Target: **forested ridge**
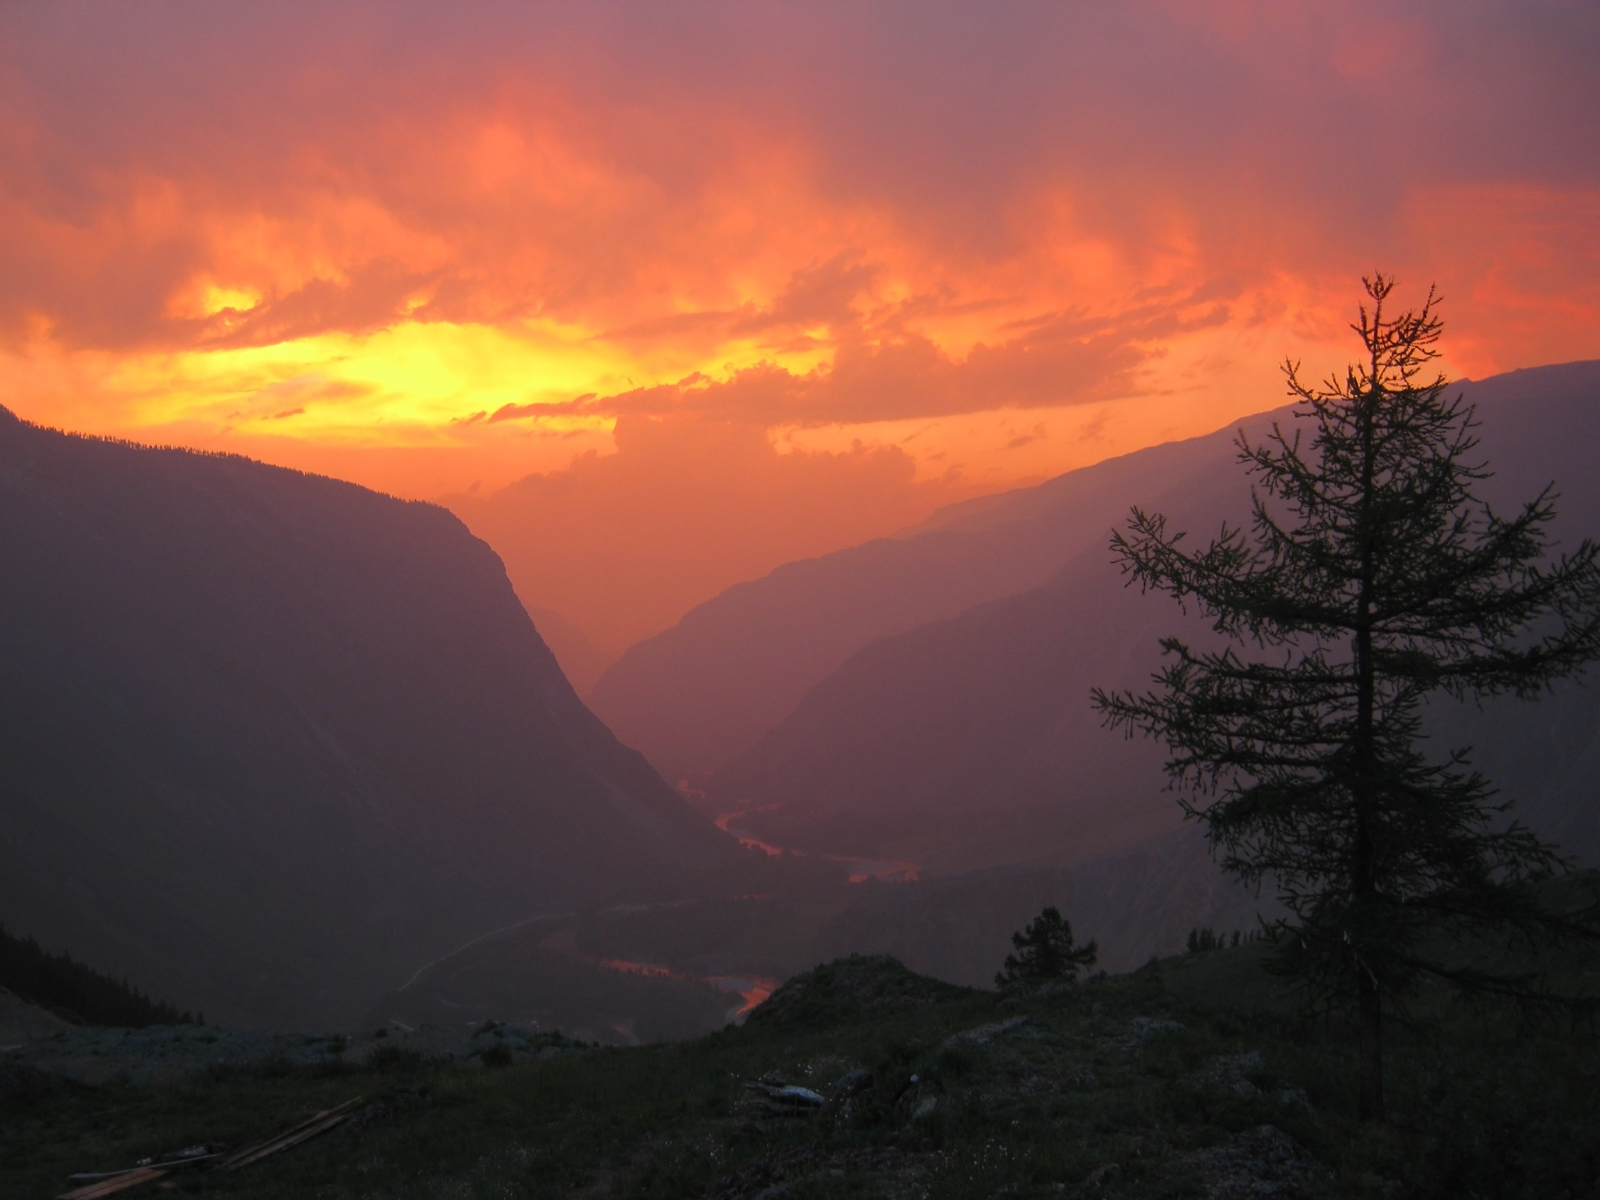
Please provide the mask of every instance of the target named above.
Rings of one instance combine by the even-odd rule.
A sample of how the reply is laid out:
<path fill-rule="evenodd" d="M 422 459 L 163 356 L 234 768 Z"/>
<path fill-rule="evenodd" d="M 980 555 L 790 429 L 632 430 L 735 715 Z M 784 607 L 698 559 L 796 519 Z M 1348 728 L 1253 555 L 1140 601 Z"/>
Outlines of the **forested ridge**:
<path fill-rule="evenodd" d="M 157 1025 L 202 1023 L 202 1017 L 180 1010 L 172 1004 L 151 999 L 124 979 L 115 979 L 74 960 L 68 952 L 53 954 L 43 949 L 33 937 L 18 937 L 0 925 L 0 987 L 73 1023 L 136 1028 Z"/>

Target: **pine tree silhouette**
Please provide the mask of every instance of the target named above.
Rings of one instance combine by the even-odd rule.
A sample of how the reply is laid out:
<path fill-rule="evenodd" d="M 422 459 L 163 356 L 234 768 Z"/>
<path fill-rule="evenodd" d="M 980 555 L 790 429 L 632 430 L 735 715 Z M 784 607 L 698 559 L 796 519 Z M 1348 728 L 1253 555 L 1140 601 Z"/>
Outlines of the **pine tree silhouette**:
<path fill-rule="evenodd" d="M 1354 1007 L 1360 1032 L 1360 1113 L 1382 1117 L 1382 1008 L 1429 975 L 1481 993 L 1551 998 L 1542 978 L 1466 967 L 1447 948 L 1496 936 L 1589 938 L 1588 921 L 1545 911 L 1532 884 L 1563 866 L 1554 849 L 1503 815 L 1509 807 L 1461 748 L 1439 756 L 1424 755 L 1423 704 L 1435 692 L 1461 700 L 1506 693 L 1530 699 L 1600 655 L 1600 550 L 1588 539 L 1558 558 L 1549 554 L 1554 492 L 1548 487 L 1512 517 L 1501 517 L 1473 493 L 1490 472 L 1477 456 L 1474 413 L 1440 376 L 1426 377 L 1442 327 L 1432 290 L 1421 310 L 1387 315 L 1392 278 L 1364 279 L 1370 302 L 1352 328 L 1363 341 L 1364 359 L 1318 390 L 1303 384 L 1292 361 L 1284 369 L 1310 437 L 1276 427 L 1261 445 L 1239 439 L 1239 455 L 1254 483 L 1251 529 L 1227 529 L 1207 547 L 1190 554 L 1160 516 L 1137 511 L 1111 544 L 1130 580 L 1195 606 L 1231 644 L 1221 651 L 1198 651 L 1172 637 L 1160 643 L 1168 660 L 1148 694 L 1092 694 L 1110 726 L 1160 737 L 1172 752 L 1166 768 L 1188 816 L 1201 820 L 1224 868 L 1249 884 L 1271 883 L 1293 916 L 1279 924 L 1274 966 L 1308 983 L 1322 1002 Z"/>
<path fill-rule="evenodd" d="M 1063 918 L 1055 906 L 1044 908 L 1041 915 L 1027 925 L 1024 931 L 1012 933 L 1012 941 L 1016 954 L 1006 956 L 1003 971 L 996 974 L 996 987 L 1003 988 L 1075 979 L 1079 966 L 1092 966 L 1097 960 L 1097 944 L 1093 939 L 1082 947 L 1076 947 L 1070 923 Z"/>

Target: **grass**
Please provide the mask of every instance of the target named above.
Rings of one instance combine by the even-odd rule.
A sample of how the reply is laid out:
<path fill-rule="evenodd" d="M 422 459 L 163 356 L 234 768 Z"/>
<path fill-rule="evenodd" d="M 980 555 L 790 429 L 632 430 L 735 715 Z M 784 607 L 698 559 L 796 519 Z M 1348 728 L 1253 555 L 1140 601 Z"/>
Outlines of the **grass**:
<path fill-rule="evenodd" d="M 683 1044 L 589 1051 L 548 1061 L 464 1070 L 396 1056 L 377 1069 L 234 1071 L 162 1087 L 69 1087 L 43 1079 L 16 1079 L 0 1104 L 0 1195 L 47 1197 L 65 1190 L 69 1172 L 111 1169 L 201 1141 L 239 1147 L 361 1093 L 369 1098 L 359 1121 L 235 1173 L 196 1171 L 175 1176 L 165 1193 L 228 1197 L 788 1197 L 1266 1196 L 1581 1197 L 1600 1194 L 1600 1051 L 1589 1033 L 1524 1027 L 1513 1014 L 1435 1004 L 1389 1043 L 1390 1122 L 1366 1127 L 1353 1120 L 1354 1057 L 1339 1025 L 1301 1024 L 1245 947 L 1162 961 L 1134 974 L 1027 996 L 965 990 L 912 975 L 888 960 L 850 959 L 810 972 L 746 1025 Z M 748 1110 L 745 1082 L 771 1073 L 820 1091 L 854 1067 L 872 1071 L 875 1085 L 806 1118 L 777 1117 Z M 984 1040 L 954 1034 L 1027 1018 Z"/>

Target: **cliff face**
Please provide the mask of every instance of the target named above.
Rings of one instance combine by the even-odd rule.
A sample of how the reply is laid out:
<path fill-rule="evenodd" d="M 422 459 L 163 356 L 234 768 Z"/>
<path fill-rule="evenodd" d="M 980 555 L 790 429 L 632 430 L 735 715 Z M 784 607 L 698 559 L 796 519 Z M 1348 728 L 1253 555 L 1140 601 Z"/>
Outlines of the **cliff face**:
<path fill-rule="evenodd" d="M 412 970 L 479 933 L 545 910 L 681 894 L 740 857 L 579 701 L 518 601 L 496 556 L 443 509 L 244 460 L 77 438 L 24 424 L 0 408 L 0 914 L 6 922 L 217 1019 L 323 1023 L 352 1019 Z"/>

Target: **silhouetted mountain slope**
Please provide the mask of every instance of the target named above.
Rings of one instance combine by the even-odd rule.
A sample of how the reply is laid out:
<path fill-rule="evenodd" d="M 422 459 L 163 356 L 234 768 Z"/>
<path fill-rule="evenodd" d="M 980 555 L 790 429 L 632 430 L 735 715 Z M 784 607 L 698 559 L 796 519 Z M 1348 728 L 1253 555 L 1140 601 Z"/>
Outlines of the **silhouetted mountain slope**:
<path fill-rule="evenodd" d="M 551 609 L 528 607 L 528 612 L 543 640 L 555 656 L 563 672 L 580 697 L 590 690 L 612 658 L 596 647 L 585 633 L 561 614 Z"/>
<path fill-rule="evenodd" d="M 747 749 L 791 711 L 802 696 L 873 638 L 899 633 L 1045 582 L 1077 553 L 1103 542 L 1104 531 L 1134 503 L 1230 461 L 1233 426 L 1206 437 L 1161 445 L 1059 476 L 1043 484 L 953 505 L 903 534 L 781 567 L 761 579 L 735 586 L 688 613 L 677 625 L 628 649 L 602 676 L 587 698 L 598 714 L 629 744 L 639 747 L 668 777 L 699 776 Z"/>
<path fill-rule="evenodd" d="M 354 1018 L 413 969 L 476 934 L 547 908 L 675 894 L 741 860 L 736 848 L 697 816 L 578 700 L 520 605 L 496 556 L 443 509 L 245 460 L 84 439 L 27 425 L 0 408 L 0 916 L 212 1019 L 325 1023 Z"/>
<path fill-rule="evenodd" d="M 1161 746 L 1105 732 L 1087 703 L 1090 686 L 1141 687 L 1159 661 L 1158 637 L 1177 632 L 1202 643 L 1209 635 L 1202 623 L 1183 616 L 1167 596 L 1126 590 L 1102 541 L 1080 555 L 1047 585 L 868 645 L 819 685 L 754 750 L 719 773 L 713 789 L 729 808 L 775 807 L 743 817 L 743 827 L 771 843 L 836 854 L 879 854 L 918 861 L 934 871 L 957 871 L 1005 862 L 1072 863 L 1117 850 L 1177 825 L 1180 812 L 1163 786 Z M 1435 717 L 1441 741 L 1477 744 L 1479 760 L 1535 826 L 1592 862 L 1600 853 L 1600 672 L 1587 687 L 1564 686 L 1542 703 L 1496 702 L 1484 708 L 1441 706 Z M 1600 445 L 1600 362 L 1518 372 L 1464 387 L 1483 419 L 1483 453 L 1497 473 L 1483 493 L 1503 510 L 1532 497 L 1552 478 L 1561 488 L 1559 533 L 1575 543 L 1583 534 L 1600 534 L 1600 481 L 1593 467 L 1594 446 Z M 1225 515 L 1236 522 L 1247 508 L 1248 483 L 1237 463 L 1216 463 L 1160 493 L 1149 480 L 1142 487 L 1150 505 L 1203 543 Z"/>

